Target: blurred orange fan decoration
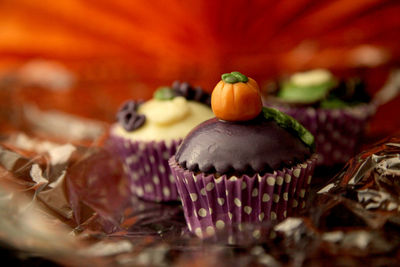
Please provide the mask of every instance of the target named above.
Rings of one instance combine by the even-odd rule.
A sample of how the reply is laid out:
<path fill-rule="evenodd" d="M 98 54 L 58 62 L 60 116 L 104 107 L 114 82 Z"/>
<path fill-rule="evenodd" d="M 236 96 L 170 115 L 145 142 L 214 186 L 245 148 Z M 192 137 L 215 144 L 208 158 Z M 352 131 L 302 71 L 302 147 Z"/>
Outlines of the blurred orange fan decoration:
<path fill-rule="evenodd" d="M 396 0 L 331 0 L 327 1 L 307 0 L 290 1 L 238 0 L 198 1 L 171 0 L 167 1 L 87 0 L 34 1 L 28 0 L 5 0 L 0 3 L 0 71 L 11 66 L 18 66 L 30 59 L 38 58 L 59 61 L 76 73 L 81 84 L 89 83 L 112 84 L 113 88 L 103 95 L 98 87 L 94 92 L 86 92 L 88 100 L 78 100 L 77 106 L 84 106 L 94 102 L 105 101 L 112 109 L 129 96 L 149 98 L 157 86 L 171 84 L 173 80 L 186 80 L 209 91 L 219 79 L 219 74 L 236 70 L 247 74 L 260 82 L 261 88 L 268 80 L 290 72 L 317 67 L 326 67 L 336 72 L 348 74 L 355 71 L 367 76 L 370 67 L 392 67 L 400 62 L 400 2 Z M 114 89 L 119 83 L 135 85 L 134 87 Z M 58 100 L 46 99 L 41 102 L 51 103 Z M 111 119 L 106 116 L 97 114 L 101 118 Z M 94 114 L 77 111 L 89 116 Z"/>
<path fill-rule="evenodd" d="M 345 0 L 331 1 L 302 0 L 298 1 L 249 1 L 245 0 L 195 1 L 172 0 L 168 1 L 140 1 L 74 0 L 52 1 L 9 0 L 2 2 L 0 12 L 1 16 L 0 51 L 3 61 L 42 57 L 60 60 L 76 68 L 91 69 L 101 77 L 102 67 L 108 76 L 115 65 L 120 65 L 116 72 L 131 72 L 139 80 L 168 84 L 175 78 L 187 79 L 208 86 L 215 83 L 220 73 L 235 70 L 240 70 L 258 79 L 282 72 L 321 66 L 335 69 L 364 66 L 369 67 L 399 60 L 400 1 L 392 0 L 349 1 Z"/>

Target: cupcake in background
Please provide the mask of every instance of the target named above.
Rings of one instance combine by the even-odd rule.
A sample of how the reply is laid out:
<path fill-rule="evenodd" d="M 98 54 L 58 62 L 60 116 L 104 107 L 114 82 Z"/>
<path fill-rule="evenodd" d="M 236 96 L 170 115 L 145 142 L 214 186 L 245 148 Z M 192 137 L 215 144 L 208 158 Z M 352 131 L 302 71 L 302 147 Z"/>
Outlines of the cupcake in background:
<path fill-rule="evenodd" d="M 187 83 L 174 82 L 173 86 L 159 88 L 154 94 L 153 99 L 145 102 L 131 100 L 122 105 L 117 114 L 118 122 L 113 125 L 110 131 L 110 143 L 114 150 L 124 163 L 124 171 L 130 177 L 132 193 L 143 199 L 158 202 L 179 200 L 174 179 L 171 175 L 167 160 L 175 154 L 177 148 L 184 136 L 194 127 L 213 116 L 210 106 L 210 95 L 200 88 L 193 88 Z"/>
<path fill-rule="evenodd" d="M 280 83 L 276 91 L 272 94 L 264 95 L 264 105 L 276 108 L 288 114 L 296 119 L 306 127 L 316 137 L 316 150 L 318 154 L 318 165 L 331 166 L 343 164 L 356 154 L 364 133 L 365 128 L 369 118 L 375 113 L 375 106 L 368 103 L 372 100 L 366 92 L 364 83 L 359 78 L 352 78 L 345 80 L 339 80 L 335 77 L 328 70 L 322 69 L 317 69 L 309 71 L 294 74 Z"/>
<path fill-rule="evenodd" d="M 212 94 L 212 109 L 216 117 L 204 122 L 191 131 L 184 139 L 176 154 L 169 161 L 172 173 L 175 177 L 188 228 L 193 233 L 202 238 L 212 236 L 219 230 L 233 233 L 245 224 L 260 224 L 266 221 L 281 220 L 294 214 L 304 207 L 316 160 L 314 149 L 314 137 L 304 127 L 291 117 L 275 109 L 263 107 L 259 88 L 255 81 L 238 72 L 223 74 L 222 79 L 216 86 Z"/>

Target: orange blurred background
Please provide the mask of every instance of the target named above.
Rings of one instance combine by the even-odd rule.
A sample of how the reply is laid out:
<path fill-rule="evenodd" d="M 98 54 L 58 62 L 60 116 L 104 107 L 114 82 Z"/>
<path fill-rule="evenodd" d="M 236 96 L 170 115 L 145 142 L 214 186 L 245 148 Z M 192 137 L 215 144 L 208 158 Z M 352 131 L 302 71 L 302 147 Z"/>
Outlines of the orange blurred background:
<path fill-rule="evenodd" d="M 185 1 L 181 0 L 157 1 L 60 0 L 56 1 L 4 0 L 0 2 L 0 89 L 0 99 L 4 104 L 0 111 L 4 119 L 13 107 L 33 102 L 43 109 L 58 109 L 78 115 L 111 122 L 119 105 L 128 98 L 149 98 L 158 86 L 171 84 L 175 80 L 187 81 L 211 91 L 222 73 L 234 70 L 240 71 L 256 79 L 262 86 L 272 79 L 296 71 L 319 67 L 329 68 L 336 74 L 342 76 L 359 75 L 367 81 L 369 93 L 373 94 L 381 88 L 391 70 L 400 67 L 400 2 L 396 0 L 338 0 L 334 1 L 300 0 L 296 1 L 254 0 Z M 379 109 L 371 124 L 370 135 L 382 137 L 400 130 L 399 108 L 400 102 L 398 97 Z M 48 77 L 49 86 L 31 81 L 41 75 Z M 58 77 L 65 78 L 65 83 L 60 86 L 50 86 Z"/>

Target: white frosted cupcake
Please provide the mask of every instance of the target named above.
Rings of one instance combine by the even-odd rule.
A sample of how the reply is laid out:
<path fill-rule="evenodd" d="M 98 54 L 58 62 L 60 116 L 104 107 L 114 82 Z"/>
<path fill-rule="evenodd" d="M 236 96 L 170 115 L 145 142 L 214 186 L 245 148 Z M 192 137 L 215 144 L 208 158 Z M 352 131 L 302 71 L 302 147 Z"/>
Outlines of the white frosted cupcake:
<path fill-rule="evenodd" d="M 145 102 L 129 101 L 125 103 L 117 114 L 118 122 L 113 125 L 110 132 L 110 142 L 118 156 L 123 160 L 125 172 L 130 178 L 132 192 L 140 198 L 153 201 L 175 201 L 179 199 L 174 179 L 171 175 L 168 163 L 168 159 L 174 155 L 178 146 L 183 138 L 193 127 L 214 116 L 208 104 L 210 96 L 199 88 L 192 88 L 186 83 L 174 83 L 173 88 L 161 88 L 155 92 L 153 99 Z"/>

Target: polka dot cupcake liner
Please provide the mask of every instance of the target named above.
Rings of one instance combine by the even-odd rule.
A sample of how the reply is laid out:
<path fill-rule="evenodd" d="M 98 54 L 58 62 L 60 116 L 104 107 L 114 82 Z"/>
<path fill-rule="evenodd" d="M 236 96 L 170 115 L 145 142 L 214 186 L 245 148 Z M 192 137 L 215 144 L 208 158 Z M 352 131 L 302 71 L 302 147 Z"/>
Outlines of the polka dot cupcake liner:
<path fill-rule="evenodd" d="M 319 155 L 317 165 L 330 166 L 338 164 L 342 164 L 346 162 L 358 152 L 359 146 L 363 136 L 365 128 L 369 118 L 375 113 L 375 106 L 365 104 L 354 107 L 342 109 L 316 109 L 312 107 L 291 107 L 282 105 L 268 104 L 268 106 L 274 107 L 284 112 L 293 117 L 306 127 L 315 137 L 316 146 L 316 150 Z"/>
<path fill-rule="evenodd" d="M 135 141 L 120 137 L 111 135 L 110 140 L 114 150 L 122 160 L 125 174 L 130 178 L 130 186 L 132 193 L 140 198 L 151 201 L 159 202 L 178 201 L 179 197 L 176 186 L 175 180 L 172 175 L 168 163 L 168 159 L 174 155 L 182 140 L 177 140 L 167 143 L 163 141 L 153 141 L 149 142 L 139 141 Z"/>
<path fill-rule="evenodd" d="M 213 175 L 198 174 L 184 169 L 178 165 L 174 157 L 169 160 L 172 173 L 176 180 L 178 190 L 181 200 L 188 229 L 202 239 L 211 236 L 218 231 L 233 231 L 248 223 L 257 224 L 271 220 L 282 220 L 288 216 L 294 215 L 305 206 L 308 191 L 316 161 L 316 154 L 304 163 L 269 174 L 249 176 L 245 175 L 238 177 L 234 176 L 228 177 L 224 175 L 217 178 Z"/>

